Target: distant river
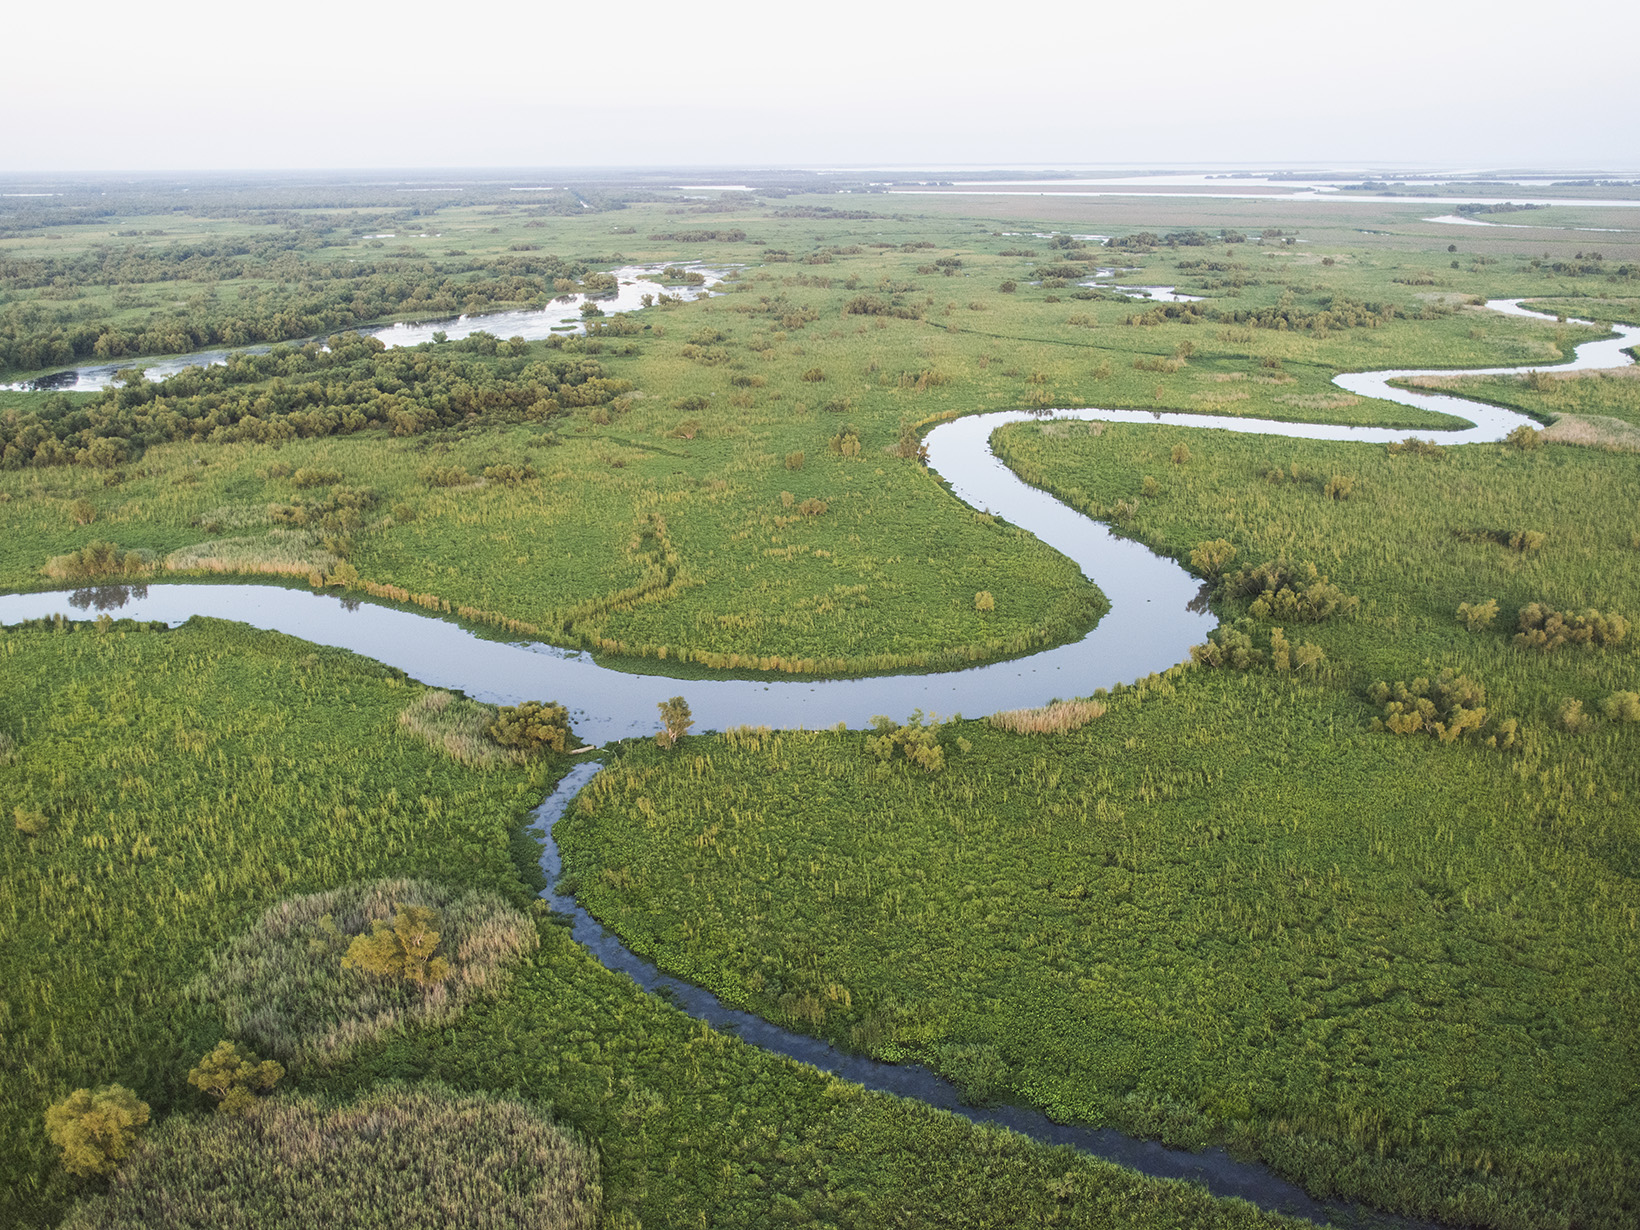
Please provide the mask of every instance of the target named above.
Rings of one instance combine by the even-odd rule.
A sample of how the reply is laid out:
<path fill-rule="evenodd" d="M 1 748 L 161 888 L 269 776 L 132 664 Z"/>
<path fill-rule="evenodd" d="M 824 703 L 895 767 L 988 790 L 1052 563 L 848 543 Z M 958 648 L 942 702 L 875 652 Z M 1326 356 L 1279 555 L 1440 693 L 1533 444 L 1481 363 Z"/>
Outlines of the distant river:
<path fill-rule="evenodd" d="M 351 330 L 381 340 L 388 348 L 419 345 L 434 340 L 434 334 L 442 332 L 452 342 L 482 331 L 504 339 L 519 337 L 532 342 L 552 335 L 584 333 L 587 319 L 581 315 L 582 305 L 590 298 L 606 316 L 641 309 L 643 296 L 664 294 L 690 301 L 713 294 L 727 269 L 678 262 L 676 266 L 706 277 L 703 286 L 664 286 L 648 278 L 661 273 L 668 265 L 627 266 L 613 271 L 618 283 L 616 292 L 560 295 L 546 308 L 512 310 L 417 322 L 405 322 Z M 149 380 L 160 381 L 190 367 L 225 365 L 233 355 L 267 353 L 272 344 L 205 351 L 183 356 L 159 359 L 132 359 L 78 366 L 0 388 L 15 391 L 90 393 L 112 386 L 118 372 L 141 366 Z M 303 345 L 302 339 L 282 344 Z"/>

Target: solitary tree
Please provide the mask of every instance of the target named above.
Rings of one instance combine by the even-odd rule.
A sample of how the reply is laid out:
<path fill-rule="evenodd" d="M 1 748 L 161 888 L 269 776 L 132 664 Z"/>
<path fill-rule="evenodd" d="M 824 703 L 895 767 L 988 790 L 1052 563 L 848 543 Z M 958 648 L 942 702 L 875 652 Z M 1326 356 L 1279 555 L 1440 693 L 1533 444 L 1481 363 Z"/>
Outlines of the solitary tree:
<path fill-rule="evenodd" d="M 256 1093 L 270 1090 L 285 1074 L 284 1066 L 273 1060 L 258 1061 L 252 1052 L 229 1040 L 223 1040 L 188 1073 L 188 1081 L 217 1101 L 219 1114 L 242 1116 L 254 1101 Z"/>
<path fill-rule="evenodd" d="M 126 1156 L 141 1130 L 150 1120 L 150 1108 L 130 1090 L 117 1084 L 95 1090 L 79 1089 L 46 1110 L 45 1120 L 48 1137 L 62 1150 L 62 1163 L 70 1173 L 82 1176 L 106 1175 L 113 1172 Z"/>
<path fill-rule="evenodd" d="M 681 696 L 676 696 L 658 704 L 664 729 L 656 734 L 656 742 L 663 748 L 671 748 L 686 734 L 693 723 L 691 712 L 685 698 Z"/>
<path fill-rule="evenodd" d="M 355 936 L 343 958 L 342 965 L 346 970 L 356 968 L 384 978 L 406 982 L 418 987 L 429 987 L 449 977 L 450 966 L 447 958 L 436 953 L 441 935 L 442 918 L 436 909 L 423 906 L 407 906 L 398 908 L 392 924 L 380 919 L 374 922 L 370 933 Z"/>

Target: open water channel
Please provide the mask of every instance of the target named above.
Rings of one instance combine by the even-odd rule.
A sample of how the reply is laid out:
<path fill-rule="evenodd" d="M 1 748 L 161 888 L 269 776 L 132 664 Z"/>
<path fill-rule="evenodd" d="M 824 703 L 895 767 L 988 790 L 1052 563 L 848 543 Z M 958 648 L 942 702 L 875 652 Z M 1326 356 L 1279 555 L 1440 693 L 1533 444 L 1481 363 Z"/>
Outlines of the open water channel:
<path fill-rule="evenodd" d="M 1214 626 L 1197 581 L 1174 561 L 1127 540 L 1020 480 L 992 454 L 988 439 L 999 426 L 1043 417 L 1143 424 L 1158 423 L 1295 438 L 1385 443 L 1407 437 L 1406 429 L 1336 426 L 1178 413 L 1089 408 L 1039 414 L 1009 411 L 972 415 L 937 427 L 927 435 L 930 463 L 961 500 L 1020 526 L 1071 558 L 1111 601 L 1110 611 L 1084 639 L 1022 658 L 951 672 L 816 681 L 686 680 L 603 667 L 587 654 L 539 644 L 509 644 L 483 639 L 446 620 L 354 600 L 267 585 L 151 585 L 0 596 L 0 624 L 95 609 L 177 624 L 196 614 L 227 618 L 370 656 L 434 686 L 453 688 L 494 704 L 553 698 L 571 707 L 578 734 L 594 743 L 658 730 L 657 703 L 683 693 L 701 730 L 760 723 L 779 727 L 865 726 L 874 713 L 902 717 L 911 710 L 974 716 L 1076 696 L 1159 672 L 1185 659 Z M 1202 1182 L 1210 1191 L 1319 1222 L 1411 1225 L 1349 1205 L 1317 1200 L 1258 1163 L 1242 1162 L 1216 1147 L 1194 1153 L 1082 1125 L 1056 1123 L 1040 1112 L 1018 1107 L 977 1108 L 964 1105 L 957 1087 L 920 1065 L 883 1063 L 855 1055 L 722 1003 L 711 992 L 665 974 L 626 948 L 572 897 L 548 888 L 547 903 L 573 918 L 573 934 L 605 967 L 627 974 L 649 991 L 663 990 L 687 1014 L 760 1046 L 877 1090 L 915 1098 L 978 1121 L 1006 1126 L 1047 1144 L 1065 1144 L 1156 1176 Z M 1392 378 L 1453 373 L 1398 370 L 1340 375 L 1334 383 L 1353 393 L 1458 416 L 1470 426 L 1415 434 L 1450 444 L 1496 442 L 1529 419 L 1511 411 L 1446 395 L 1389 387 Z M 550 827 L 601 766 L 595 761 L 575 766 L 535 813 L 548 880 L 555 883 L 561 865 Z M 1631 362 L 1624 350 L 1640 343 L 1640 327 L 1616 326 L 1615 336 L 1583 344 L 1557 371 L 1611 368 Z M 1551 320 L 1504 299 L 1487 305 L 1496 311 Z M 1484 369 L 1485 375 L 1532 370 Z"/>

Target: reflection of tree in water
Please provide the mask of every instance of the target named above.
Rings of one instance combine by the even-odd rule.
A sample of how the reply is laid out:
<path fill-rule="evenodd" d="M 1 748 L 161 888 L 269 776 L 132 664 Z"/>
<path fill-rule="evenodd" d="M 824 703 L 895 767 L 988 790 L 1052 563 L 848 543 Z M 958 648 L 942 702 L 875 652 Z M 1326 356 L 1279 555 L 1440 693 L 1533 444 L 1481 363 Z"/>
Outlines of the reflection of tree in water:
<path fill-rule="evenodd" d="M 133 599 L 145 599 L 148 595 L 148 585 L 138 584 L 134 585 L 107 585 L 74 590 L 69 599 L 70 605 L 81 610 L 94 608 L 100 612 L 120 608 Z"/>
<path fill-rule="evenodd" d="M 350 612 L 359 610 L 362 604 L 362 600 L 344 597 L 341 600 L 341 604 L 344 609 Z"/>

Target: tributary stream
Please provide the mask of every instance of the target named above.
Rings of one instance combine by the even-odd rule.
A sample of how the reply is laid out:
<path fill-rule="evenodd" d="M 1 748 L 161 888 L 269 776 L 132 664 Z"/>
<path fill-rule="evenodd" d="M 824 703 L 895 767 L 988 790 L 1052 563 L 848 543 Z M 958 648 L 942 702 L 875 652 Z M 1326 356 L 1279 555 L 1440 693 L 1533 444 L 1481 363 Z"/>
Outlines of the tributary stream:
<path fill-rule="evenodd" d="M 1026 657 L 951 672 L 830 680 L 682 680 L 603 667 L 588 654 L 539 644 L 508 644 L 481 638 L 448 621 L 369 603 L 269 585 L 163 584 L 0 596 L 0 624 L 96 609 L 176 624 L 196 614 L 230 619 L 367 655 L 423 681 L 496 704 L 552 698 L 571 708 L 577 733 L 593 743 L 658 730 L 657 703 L 681 692 L 703 731 L 747 724 L 786 727 L 865 726 L 874 713 L 903 717 L 911 710 L 974 716 L 1078 696 L 1166 669 L 1185 659 L 1216 623 L 1200 600 L 1201 584 L 1174 561 L 1125 539 L 1017 478 L 990 451 L 989 436 L 1002 425 L 1045 418 L 1040 414 L 1008 411 L 971 415 L 937 427 L 926 438 L 931 465 L 961 499 L 1027 530 L 1072 559 L 1108 597 L 1112 609 L 1084 639 Z M 1044 1144 L 1066 1144 L 1155 1176 L 1198 1181 L 1213 1192 L 1316 1221 L 1407 1223 L 1340 1203 L 1318 1201 L 1260 1164 L 1238 1161 L 1219 1148 L 1190 1153 L 1104 1129 L 1057 1123 L 1038 1111 L 1015 1107 L 977 1108 L 964 1105 L 956 1087 L 920 1065 L 883 1063 L 850 1054 L 722 1003 L 708 991 L 664 974 L 620 943 L 571 897 L 547 890 L 548 904 L 573 918 L 573 935 L 607 968 L 626 973 L 647 990 L 663 990 L 681 1011 L 757 1045 L 862 1084 L 1016 1130 Z M 1447 395 L 1389 387 L 1391 379 L 1453 372 L 1399 370 L 1341 375 L 1334 382 L 1351 393 L 1456 415 L 1473 426 L 1442 431 L 1334 426 L 1138 410 L 1064 409 L 1045 417 L 1142 424 L 1156 423 L 1298 438 L 1387 443 L 1413 434 L 1451 444 L 1495 442 L 1530 419 L 1513 412 Z M 592 762 L 575 766 L 535 813 L 545 845 L 543 868 L 555 882 L 560 862 L 550 827 L 601 765 Z M 1623 350 L 1640 344 L 1640 327 L 1615 326 L 1615 337 L 1584 343 L 1558 371 L 1612 368 L 1631 362 Z M 1535 317 L 1515 299 L 1489 303 L 1494 310 Z M 1465 372 L 1469 374 L 1525 373 L 1532 367 Z"/>

